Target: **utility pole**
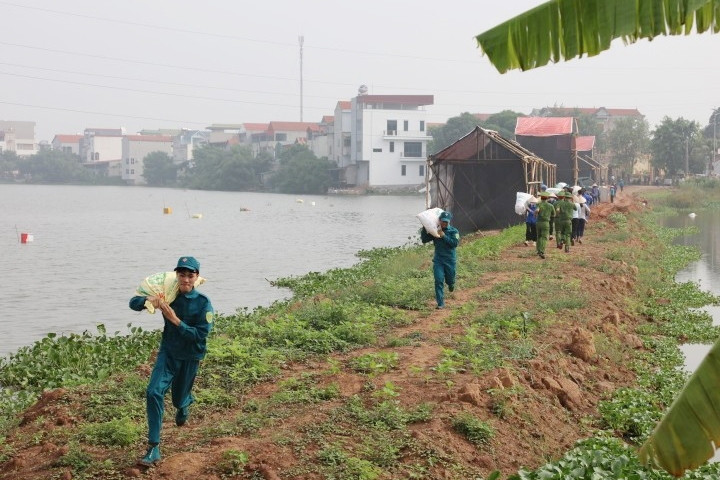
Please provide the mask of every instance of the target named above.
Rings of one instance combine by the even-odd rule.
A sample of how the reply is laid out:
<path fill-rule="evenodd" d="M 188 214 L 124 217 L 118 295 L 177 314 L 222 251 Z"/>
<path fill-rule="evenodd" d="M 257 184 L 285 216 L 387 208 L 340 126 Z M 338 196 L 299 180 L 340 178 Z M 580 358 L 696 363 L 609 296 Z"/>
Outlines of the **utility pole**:
<path fill-rule="evenodd" d="M 304 36 L 298 36 L 299 43 L 300 73 L 300 122 L 304 121 L 303 120 L 303 50 Z"/>
<path fill-rule="evenodd" d="M 714 167 L 716 161 L 717 147 L 717 140 L 716 136 L 717 124 L 717 117 L 718 111 L 716 108 L 713 113 L 713 144 L 712 167 Z"/>

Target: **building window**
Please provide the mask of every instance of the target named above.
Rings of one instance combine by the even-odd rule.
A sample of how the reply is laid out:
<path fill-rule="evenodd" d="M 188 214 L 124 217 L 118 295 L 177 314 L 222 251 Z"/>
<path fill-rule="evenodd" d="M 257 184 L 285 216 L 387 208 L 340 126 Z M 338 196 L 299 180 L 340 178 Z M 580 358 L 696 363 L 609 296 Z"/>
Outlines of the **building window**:
<path fill-rule="evenodd" d="M 390 143 L 389 141 L 389 152 L 391 152 L 391 153 L 395 151 L 395 142 L 391 141 Z"/>
<path fill-rule="evenodd" d="M 404 157 L 411 157 L 418 158 L 422 156 L 422 142 L 404 142 Z"/>
<path fill-rule="evenodd" d="M 101 160 L 100 159 L 100 154 L 99 152 L 95 152 L 94 156 L 94 160 L 97 161 Z"/>
<path fill-rule="evenodd" d="M 285 133 L 276 133 L 275 136 L 275 141 L 287 141 L 287 134 Z"/>
<path fill-rule="evenodd" d="M 347 137 L 343 139 L 343 146 L 346 147 L 350 147 L 351 145 L 351 138 L 349 137 Z"/>
<path fill-rule="evenodd" d="M 419 176 L 424 176 L 425 174 L 425 166 L 423 165 L 419 165 Z"/>
<path fill-rule="evenodd" d="M 33 144 L 24 144 L 21 143 L 17 144 L 17 150 L 33 150 Z"/>
<path fill-rule="evenodd" d="M 401 176 L 406 176 L 406 165 L 401 165 Z"/>
<path fill-rule="evenodd" d="M 408 131 L 409 126 L 409 122 L 410 121 L 406 120 L 404 122 L 404 131 Z"/>
<path fill-rule="evenodd" d="M 135 164 L 135 159 L 133 158 L 131 158 L 130 161 L 131 164 Z"/>
<path fill-rule="evenodd" d="M 397 131 L 397 121 L 395 120 L 387 120 L 387 135 L 396 135 Z"/>
<path fill-rule="evenodd" d="M 125 162 L 127 166 L 128 164 L 129 166 L 129 160 L 127 157 Z"/>
<path fill-rule="evenodd" d="M 426 121 L 422 120 L 420 122 L 420 131 L 425 131 L 425 122 Z"/>
<path fill-rule="evenodd" d="M 72 147 L 64 146 L 62 148 L 63 153 L 72 153 Z"/>
<path fill-rule="evenodd" d="M 134 169 L 131 169 L 130 172 L 130 174 L 134 175 L 135 173 Z"/>
<path fill-rule="evenodd" d="M 125 169 L 125 174 L 129 174 L 129 169 Z"/>
<path fill-rule="evenodd" d="M 382 148 L 373 148 L 373 152 L 376 153 L 380 153 L 382 152 Z"/>

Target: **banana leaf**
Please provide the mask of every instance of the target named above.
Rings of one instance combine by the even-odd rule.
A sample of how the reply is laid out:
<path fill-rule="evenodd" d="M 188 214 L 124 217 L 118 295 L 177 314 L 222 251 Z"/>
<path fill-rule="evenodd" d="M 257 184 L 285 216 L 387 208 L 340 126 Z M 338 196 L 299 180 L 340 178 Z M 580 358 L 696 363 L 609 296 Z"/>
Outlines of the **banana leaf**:
<path fill-rule="evenodd" d="M 619 38 L 627 45 L 642 39 L 651 39 L 660 35 L 687 35 L 693 31 L 693 25 L 698 33 L 720 31 L 720 0 L 553 0 L 542 4 L 477 36 L 478 46 L 500 73 L 513 69 L 527 70 L 562 60 L 567 60 L 585 55 L 594 56 L 610 48 L 612 41 Z"/>
<path fill-rule="evenodd" d="M 638 453 L 641 463 L 658 467 L 677 477 L 682 475 L 685 470 L 699 467 L 712 457 L 716 446 L 720 444 L 720 339 L 713 346 L 651 434 Z"/>

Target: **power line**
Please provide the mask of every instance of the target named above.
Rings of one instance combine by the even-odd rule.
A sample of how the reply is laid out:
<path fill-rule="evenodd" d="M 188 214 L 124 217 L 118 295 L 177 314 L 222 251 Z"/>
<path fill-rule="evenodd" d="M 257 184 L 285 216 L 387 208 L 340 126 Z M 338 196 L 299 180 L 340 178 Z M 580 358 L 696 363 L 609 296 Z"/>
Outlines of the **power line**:
<path fill-rule="evenodd" d="M 162 81 L 163 80 L 148 79 L 110 75 L 84 72 L 69 70 L 40 67 L 4 62 L 0 62 L 0 65 L 32 69 L 46 71 L 56 73 L 64 73 L 126 81 L 137 81 L 147 83 L 152 83 L 162 85 L 177 86 L 184 87 L 199 88 L 211 90 L 220 90 L 256 94 L 281 95 L 295 95 L 291 93 L 275 92 L 255 90 L 239 89 L 235 88 L 185 83 Z M 319 98 L 330 99 L 337 97 L 319 96 L 307 96 L 313 98 Z"/>
<path fill-rule="evenodd" d="M 180 65 L 165 64 L 154 62 L 135 60 L 124 58 L 107 56 L 53 49 L 0 41 L 0 45 L 3 45 L 55 53 L 60 53 L 68 55 L 73 55 L 99 59 L 124 62 L 134 64 L 167 68 L 171 68 L 183 70 L 237 76 L 290 81 L 297 82 L 296 78 L 274 76 L 244 73 L 224 70 L 214 70 L 205 68 Z M 312 81 L 314 83 L 325 84 L 344 85 L 338 83 L 319 81 Z M 356 84 L 343 84 L 350 86 Z"/>
<path fill-rule="evenodd" d="M 223 102 L 247 104 L 252 105 L 277 106 L 285 107 L 290 105 L 282 104 L 263 102 L 249 101 L 221 98 L 207 97 L 166 92 L 119 87 L 64 80 L 54 79 L 18 74 L 4 72 L 0 72 L 0 75 L 13 76 L 23 78 L 75 85 L 86 86 L 139 93 L 185 98 Z"/>
<path fill-rule="evenodd" d="M 163 26 L 129 21 L 69 12 L 44 8 L 27 6 L 5 1 L 0 1 L 0 4 L 13 7 L 45 12 L 61 15 L 120 24 L 157 30 L 161 30 L 220 38 L 286 47 L 295 47 L 295 45 L 290 43 L 249 38 L 233 35 Z M 357 54 L 428 61 L 439 62 L 462 63 L 475 63 L 470 61 L 455 59 L 451 59 L 444 57 L 426 57 L 413 55 L 395 54 L 384 52 L 372 52 L 357 50 L 343 49 L 334 47 L 308 46 L 312 49 Z"/>
<path fill-rule="evenodd" d="M 207 122 L 190 121 L 152 117 L 131 115 L 119 114 L 115 114 L 104 112 L 99 112 L 82 110 L 38 105 L 9 102 L 0 100 L 0 104 L 7 105 L 33 108 L 58 111 L 106 116 L 113 117 L 117 117 L 129 119 L 150 120 L 156 121 L 171 122 L 179 124 L 187 124 L 206 125 Z"/>

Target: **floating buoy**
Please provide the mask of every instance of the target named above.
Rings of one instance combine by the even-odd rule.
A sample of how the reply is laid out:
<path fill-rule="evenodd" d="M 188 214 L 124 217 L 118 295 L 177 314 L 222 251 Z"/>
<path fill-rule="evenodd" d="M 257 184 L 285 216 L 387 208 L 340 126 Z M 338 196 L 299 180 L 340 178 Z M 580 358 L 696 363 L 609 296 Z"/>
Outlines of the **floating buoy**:
<path fill-rule="evenodd" d="M 170 207 L 164 207 L 163 209 L 163 213 L 166 214 L 171 214 L 172 212 L 172 208 Z"/>
<path fill-rule="evenodd" d="M 191 218 L 197 219 L 201 219 L 202 218 L 202 214 L 200 213 L 194 213 L 196 214 L 192 214 Z"/>
<path fill-rule="evenodd" d="M 33 234 L 29 233 L 21 233 L 20 236 L 20 243 L 25 244 L 33 242 L 34 238 L 33 239 Z"/>
<path fill-rule="evenodd" d="M 312 201 L 311 204 L 313 206 L 317 205 L 316 204 L 315 201 Z"/>
<path fill-rule="evenodd" d="M 695 218 L 696 216 L 696 214 L 694 213 L 690 213 L 688 216 L 691 218 Z"/>
<path fill-rule="evenodd" d="M 296 203 L 303 203 L 305 202 L 301 199 L 296 199 Z"/>
<path fill-rule="evenodd" d="M 250 209 L 246 207 L 240 207 L 240 209 L 239 210 L 243 212 L 248 211 L 250 211 Z"/>

